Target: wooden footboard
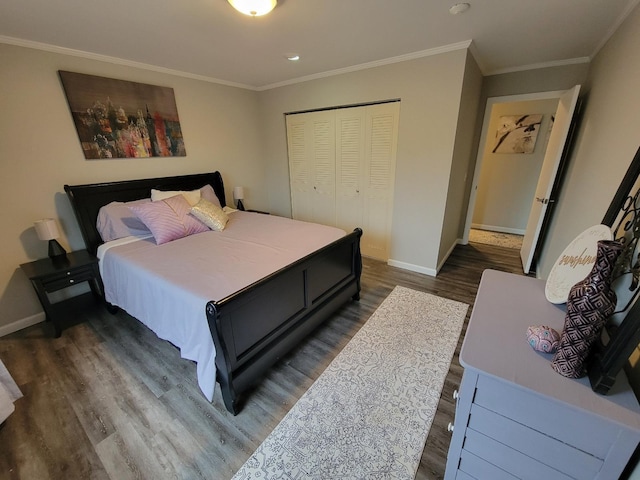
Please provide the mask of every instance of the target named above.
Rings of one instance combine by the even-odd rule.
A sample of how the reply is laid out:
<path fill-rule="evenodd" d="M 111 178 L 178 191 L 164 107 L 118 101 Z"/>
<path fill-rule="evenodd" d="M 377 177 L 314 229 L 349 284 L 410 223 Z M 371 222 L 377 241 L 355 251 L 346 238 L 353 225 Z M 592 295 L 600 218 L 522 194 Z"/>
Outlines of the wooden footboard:
<path fill-rule="evenodd" d="M 235 415 L 241 408 L 241 394 L 260 381 L 264 372 L 289 351 L 328 317 L 350 299 L 359 300 L 361 268 L 360 241 L 362 230 L 357 229 L 348 235 L 230 296 L 218 302 L 211 301 L 206 305 L 207 318 L 216 349 L 216 365 L 218 372 L 218 379 L 226 408 Z"/>

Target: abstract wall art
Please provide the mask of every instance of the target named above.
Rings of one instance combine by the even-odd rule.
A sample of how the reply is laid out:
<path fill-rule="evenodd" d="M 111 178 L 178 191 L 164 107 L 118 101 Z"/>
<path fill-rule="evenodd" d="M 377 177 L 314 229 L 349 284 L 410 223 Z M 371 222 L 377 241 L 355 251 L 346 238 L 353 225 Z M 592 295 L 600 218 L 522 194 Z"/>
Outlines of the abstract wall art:
<path fill-rule="evenodd" d="M 163 157 L 186 156 L 186 152 L 174 95 L 172 88 L 158 86 L 64 71 L 59 72 L 62 83 L 85 158 L 90 159 Z"/>
<path fill-rule="evenodd" d="M 538 134 L 542 120 L 542 114 L 529 114 L 525 115 L 509 115 L 500 117 L 492 153 L 533 153 Z"/>

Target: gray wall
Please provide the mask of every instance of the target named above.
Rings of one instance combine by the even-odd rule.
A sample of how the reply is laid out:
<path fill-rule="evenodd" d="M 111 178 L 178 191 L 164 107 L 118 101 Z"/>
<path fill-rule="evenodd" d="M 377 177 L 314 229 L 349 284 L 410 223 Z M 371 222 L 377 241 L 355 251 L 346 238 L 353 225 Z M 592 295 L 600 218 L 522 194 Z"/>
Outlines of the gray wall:
<path fill-rule="evenodd" d="M 220 169 L 228 186 L 227 197 L 231 202 L 230 189 L 235 185 L 245 186 L 248 207 L 267 208 L 268 198 L 264 179 L 266 168 L 260 161 L 262 153 L 258 111 L 258 93 L 240 89 L 71 56 L 0 44 L 0 82 L 2 89 L 0 96 L 0 130 L 2 137 L 0 144 L 0 198 L 4 208 L 0 238 L 3 247 L 0 251 L 0 335 L 42 320 L 41 308 L 30 284 L 19 268 L 19 264 L 47 256 L 47 243 L 38 240 L 32 222 L 50 216 L 59 220 L 63 237 L 58 241 L 67 249 L 84 248 L 80 232 L 63 189 L 63 185 L 203 172 Z M 85 160 L 58 76 L 58 69 L 171 87 L 174 91 L 187 151 L 187 157 L 138 159 Z"/>
<path fill-rule="evenodd" d="M 390 250 L 391 263 L 400 266 L 432 275 L 436 273 L 449 184 L 467 54 L 466 49 L 292 85 L 261 92 L 260 99 L 261 123 L 265 137 L 264 161 L 267 165 L 270 207 L 270 211 L 283 215 L 290 215 L 291 209 L 284 113 L 394 99 L 401 99 L 397 155 L 392 234 Z"/>
<path fill-rule="evenodd" d="M 291 212 L 284 116 L 285 112 L 400 98 L 401 104 L 391 256 L 398 265 L 433 275 L 437 267 L 449 187 L 464 82 L 476 85 L 468 91 L 479 91 L 479 76 L 475 64 L 463 49 L 437 55 L 260 92 L 255 92 L 152 71 L 0 43 L 2 94 L 0 98 L 0 128 L 3 134 L 0 150 L 3 205 L 12 205 L 5 213 L 4 227 L 0 235 L 4 245 L 0 259 L 0 336 L 44 319 L 39 303 L 18 264 L 46 256 L 47 245 L 36 238 L 33 221 L 47 217 L 58 218 L 62 232 L 61 245 L 70 250 L 83 248 L 83 241 L 62 185 L 212 171 L 218 169 L 224 174 L 229 202 L 233 185 L 244 185 L 247 206 L 287 216 Z M 187 157 L 139 159 L 84 160 L 58 75 L 58 69 L 173 87 L 187 150 Z M 446 213 L 454 225 L 458 222 L 457 208 Z M 475 93 L 464 101 L 472 106 Z M 460 154 L 459 164 L 464 167 L 464 154 Z"/>
<path fill-rule="evenodd" d="M 473 168 L 475 159 L 472 155 L 475 145 L 475 135 L 474 128 L 480 107 L 480 94 L 482 86 L 483 78 L 479 68 L 472 55 L 468 53 L 466 63 L 454 150 L 452 165 L 447 194 L 438 261 L 438 271 L 459 240 L 463 237 L 468 201 L 466 194 L 468 190 L 467 183 L 473 180 Z"/>
<path fill-rule="evenodd" d="M 640 109 L 640 97 L 637 92 L 640 75 L 640 58 L 638 51 L 640 44 L 640 7 L 636 7 L 604 47 L 593 60 L 585 90 L 585 100 L 582 117 L 567 172 L 567 177 L 560 194 L 555 214 L 551 223 L 547 242 L 540 258 L 538 276 L 546 279 L 553 264 L 564 249 L 580 232 L 592 225 L 600 223 L 608 206 L 640 144 L 638 121 Z M 640 393 L 640 351 L 636 350 L 630 362 L 634 367 L 630 379 L 637 393 Z"/>
<path fill-rule="evenodd" d="M 640 57 L 637 50 L 640 45 L 640 8 L 636 8 L 630 15 L 593 61 L 584 90 L 584 100 L 582 117 L 568 166 L 567 176 L 560 193 L 555 214 L 550 226 L 549 235 L 539 263 L 539 276 L 546 278 L 555 260 L 573 238 L 589 226 L 600 222 L 640 143 L 637 122 L 640 109 L 640 98 L 637 93 L 637 80 L 640 76 Z"/>

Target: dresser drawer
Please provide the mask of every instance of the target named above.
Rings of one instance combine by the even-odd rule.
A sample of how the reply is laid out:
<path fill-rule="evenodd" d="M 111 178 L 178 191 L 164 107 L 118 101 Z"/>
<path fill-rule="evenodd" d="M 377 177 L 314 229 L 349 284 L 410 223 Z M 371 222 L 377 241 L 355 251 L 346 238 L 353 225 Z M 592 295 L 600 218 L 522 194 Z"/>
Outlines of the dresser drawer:
<path fill-rule="evenodd" d="M 518 478 L 491 464 L 471 453 L 463 449 L 460 456 L 459 471 L 457 472 L 456 479 L 465 477 L 461 476 L 460 472 L 475 480 L 519 480 Z"/>
<path fill-rule="evenodd" d="M 470 476 L 464 472 L 462 471 L 457 471 L 456 474 L 455 480 L 476 480 L 475 478 Z"/>
<path fill-rule="evenodd" d="M 51 292 L 65 288 L 80 282 L 92 280 L 94 278 L 94 274 L 92 268 L 83 268 L 71 270 L 47 277 L 43 284 L 44 287 L 47 292 Z"/>
<path fill-rule="evenodd" d="M 489 464 L 522 480 L 574 480 L 574 478 L 552 468 L 526 455 L 471 429 L 467 429 L 466 436 L 463 448 L 463 452 L 468 452 L 481 459 Z M 465 470 L 461 465 L 460 470 Z M 584 476 L 581 480 L 587 480 Z M 491 476 L 486 479 L 491 480 Z M 468 473 L 475 472 L 473 470 Z"/>
<path fill-rule="evenodd" d="M 600 459 L 606 458 L 611 446 L 616 442 L 621 430 L 614 424 L 594 415 L 590 415 L 570 407 L 486 376 L 478 376 L 477 388 L 473 403 L 562 442 L 570 445 Z"/>
<path fill-rule="evenodd" d="M 471 409 L 471 413 L 468 428 L 485 436 L 531 458 L 544 465 L 573 478 L 584 479 L 595 478 L 602 465 L 602 460 L 507 418 L 474 404 Z M 465 442 L 466 449 L 469 443 Z"/>

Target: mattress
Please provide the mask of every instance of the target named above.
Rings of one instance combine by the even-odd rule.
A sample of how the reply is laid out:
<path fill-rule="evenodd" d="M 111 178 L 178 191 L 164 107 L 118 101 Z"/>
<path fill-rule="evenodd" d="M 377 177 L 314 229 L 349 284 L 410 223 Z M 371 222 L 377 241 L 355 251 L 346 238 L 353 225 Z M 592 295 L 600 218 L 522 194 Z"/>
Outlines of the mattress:
<path fill-rule="evenodd" d="M 121 308 L 151 329 L 158 337 L 170 342 L 180 349 L 182 357 L 196 362 L 199 387 L 208 400 L 212 400 L 215 387 L 215 348 L 209 328 L 205 310 L 208 301 L 219 301 L 344 236 L 346 232 L 336 228 L 270 215 L 237 211 L 230 214 L 226 228 L 220 232 L 210 231 L 193 235 L 157 246 L 152 237 L 129 237 L 105 243 L 99 247 L 98 254 L 106 301 Z"/>

